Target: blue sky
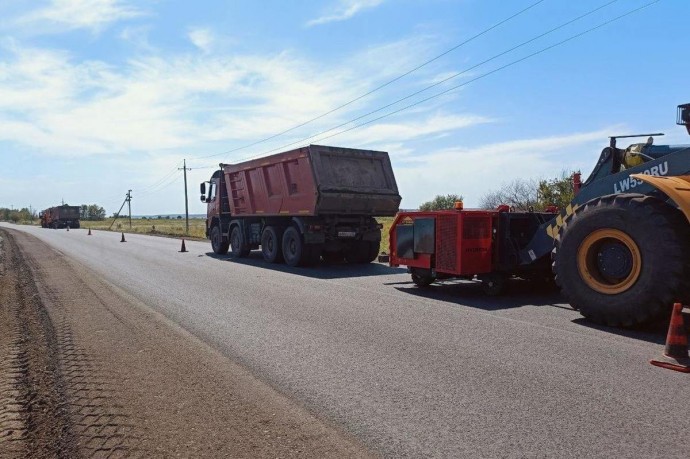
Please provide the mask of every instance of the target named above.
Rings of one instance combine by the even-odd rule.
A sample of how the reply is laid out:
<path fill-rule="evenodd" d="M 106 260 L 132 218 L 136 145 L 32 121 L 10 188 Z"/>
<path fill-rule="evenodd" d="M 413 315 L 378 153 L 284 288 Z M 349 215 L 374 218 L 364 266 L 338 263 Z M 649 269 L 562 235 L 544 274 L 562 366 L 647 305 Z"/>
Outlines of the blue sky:
<path fill-rule="evenodd" d="M 242 148 L 318 116 L 380 86 L 532 4 L 537 0 L 324 0 L 320 1 L 4 0 L 0 3 L 0 206 L 46 208 L 64 201 L 71 204 L 98 203 L 111 213 L 118 209 L 127 190 L 133 189 L 133 214 L 181 213 L 185 210 L 181 160 L 188 159 L 191 213 L 205 212 L 198 198 L 198 183 L 206 179 L 219 162 L 232 163 L 290 145 L 313 143 L 389 151 L 405 208 L 412 208 L 437 194 L 462 193 L 468 207 L 476 205 L 483 194 L 516 178 L 550 178 L 567 169 L 580 169 L 588 175 L 611 134 L 666 132 L 663 143 L 690 143 L 684 130 L 675 125 L 675 106 L 690 101 L 687 21 L 690 16 L 690 1 L 662 0 L 630 16 L 488 76 L 484 74 L 646 4 L 652 0 L 618 0 L 588 16 L 527 45 L 357 122 L 365 122 L 458 85 L 464 86 L 399 113 L 326 139 L 308 137 L 359 117 L 427 87 L 603 5 L 611 0 L 545 0 L 512 20 L 380 90 L 314 122 L 264 143 Z"/>

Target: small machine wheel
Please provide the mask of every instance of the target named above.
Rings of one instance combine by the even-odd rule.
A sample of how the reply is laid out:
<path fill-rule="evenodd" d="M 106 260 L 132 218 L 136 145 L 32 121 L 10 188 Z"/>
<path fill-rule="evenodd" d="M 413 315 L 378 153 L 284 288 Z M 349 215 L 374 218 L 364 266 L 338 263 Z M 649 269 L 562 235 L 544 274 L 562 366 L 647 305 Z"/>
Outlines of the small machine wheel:
<path fill-rule="evenodd" d="M 507 286 L 507 276 L 498 273 L 494 273 L 486 276 L 481 279 L 482 287 L 484 293 L 488 296 L 499 296 L 503 294 L 506 290 Z"/>
<path fill-rule="evenodd" d="M 263 231 L 261 241 L 261 249 L 264 260 L 270 263 L 279 263 L 283 261 L 282 242 L 282 234 L 279 229 L 272 226 L 266 226 Z"/>
<path fill-rule="evenodd" d="M 588 319 L 604 325 L 628 327 L 652 321 L 669 312 L 674 302 L 686 299 L 688 294 L 688 272 L 687 259 L 689 252 L 688 222 L 678 210 L 654 197 L 635 194 L 619 194 L 595 199 L 578 208 L 562 228 L 552 254 L 553 268 L 557 281 L 570 304 Z"/>
<path fill-rule="evenodd" d="M 290 226 L 285 231 L 282 238 L 282 251 L 285 262 L 290 266 L 294 267 L 302 264 L 305 246 L 302 240 L 302 238 L 299 232 L 294 226 Z"/>
<path fill-rule="evenodd" d="M 229 249 L 229 242 L 223 240 L 222 234 L 219 225 L 214 225 L 211 230 L 211 241 L 212 249 L 214 253 L 223 255 L 227 253 Z"/>
<path fill-rule="evenodd" d="M 248 256 L 250 252 L 250 248 L 244 243 L 241 231 L 239 226 L 235 226 L 231 232 L 230 243 L 233 256 L 239 258 L 244 258 Z"/>
<path fill-rule="evenodd" d="M 414 284 L 422 288 L 430 286 L 437 278 L 431 274 L 431 271 L 424 269 L 414 269 L 411 273 L 411 277 Z"/>

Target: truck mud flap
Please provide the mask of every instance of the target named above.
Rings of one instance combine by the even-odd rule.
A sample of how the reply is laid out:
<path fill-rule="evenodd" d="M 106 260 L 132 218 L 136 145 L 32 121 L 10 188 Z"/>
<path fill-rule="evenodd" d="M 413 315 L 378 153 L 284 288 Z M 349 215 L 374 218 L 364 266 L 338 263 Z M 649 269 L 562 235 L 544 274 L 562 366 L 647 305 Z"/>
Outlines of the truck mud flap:
<path fill-rule="evenodd" d="M 632 174 L 631 177 L 647 183 L 661 191 L 671 198 L 680 208 L 690 223 L 690 175 L 676 176 L 655 176 L 644 174 Z"/>

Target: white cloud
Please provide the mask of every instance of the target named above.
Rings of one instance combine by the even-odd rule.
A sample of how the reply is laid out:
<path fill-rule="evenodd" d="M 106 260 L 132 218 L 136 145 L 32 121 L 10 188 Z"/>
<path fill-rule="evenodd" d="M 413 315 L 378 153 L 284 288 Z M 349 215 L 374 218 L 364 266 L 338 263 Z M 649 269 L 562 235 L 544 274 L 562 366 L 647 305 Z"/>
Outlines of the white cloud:
<path fill-rule="evenodd" d="M 0 139 L 27 146 L 46 155 L 75 156 L 111 154 L 136 151 L 152 153 L 194 148 L 202 155 L 212 149 L 226 149 L 229 142 L 248 142 L 268 136 L 323 113 L 355 97 L 368 89 L 367 84 L 345 64 L 323 70 L 320 64 L 303 60 L 286 53 L 275 56 L 240 56 L 224 57 L 188 54 L 139 58 L 115 67 L 100 61 L 78 61 L 68 53 L 20 46 L 16 44 L 6 48 L 8 57 L 0 61 Z M 374 137 L 379 139 L 428 135 L 482 121 L 473 117 L 443 115 L 432 119 L 427 123 L 398 125 L 389 123 L 372 126 L 357 134 L 356 140 L 364 144 Z M 329 127 L 353 115 L 349 108 L 294 133 L 297 137 Z M 358 67 L 375 79 L 374 64 L 370 73 L 366 67 Z"/>
<path fill-rule="evenodd" d="M 144 12 L 123 0 L 51 0 L 47 6 L 38 9 L 19 18 L 17 22 L 21 25 L 26 26 L 30 24 L 41 32 L 58 32 L 63 30 L 86 29 L 96 32 L 101 30 L 107 25 L 125 19 L 141 16 Z"/>
<path fill-rule="evenodd" d="M 188 37 L 190 40 L 196 47 L 205 52 L 210 52 L 213 44 L 215 40 L 211 30 L 204 28 L 192 28 L 188 33 Z"/>
<path fill-rule="evenodd" d="M 402 208 L 416 207 L 422 202 L 430 200 L 436 195 L 454 193 L 464 196 L 467 207 L 477 206 L 483 195 L 517 178 L 553 178 L 565 170 L 581 170 L 585 179 L 593 168 L 599 156 L 602 146 L 606 146 L 607 136 L 612 132 L 623 128 L 620 126 L 612 126 L 601 130 L 540 138 L 518 140 L 468 147 L 448 148 L 421 154 L 407 154 L 401 157 L 391 154 L 399 188 L 405 191 Z"/>
<path fill-rule="evenodd" d="M 332 7 L 330 11 L 326 12 L 323 16 L 311 20 L 307 22 L 307 26 L 321 25 L 327 23 L 347 20 L 364 10 L 376 7 L 383 3 L 386 0 L 339 0 L 338 4 Z"/>
<path fill-rule="evenodd" d="M 424 138 L 435 137 L 469 127 L 492 122 L 490 118 L 475 115 L 439 114 L 421 114 L 414 119 L 397 122 L 388 121 L 376 123 L 350 131 L 338 137 L 338 141 L 363 147 L 377 145 L 382 141 L 389 142 L 394 139 L 399 142 L 409 141 Z"/>

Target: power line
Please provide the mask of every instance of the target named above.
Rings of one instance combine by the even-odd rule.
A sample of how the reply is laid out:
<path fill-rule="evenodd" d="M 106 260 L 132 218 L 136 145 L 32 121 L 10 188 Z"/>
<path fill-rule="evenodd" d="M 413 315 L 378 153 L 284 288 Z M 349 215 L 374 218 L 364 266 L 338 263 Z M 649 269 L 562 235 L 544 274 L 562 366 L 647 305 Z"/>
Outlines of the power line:
<path fill-rule="evenodd" d="M 380 120 L 401 112 L 425 102 L 436 98 L 474 82 L 509 67 L 550 50 L 603 27 L 662 1 L 660 0 L 655 0 L 642 6 L 632 10 L 573 36 L 528 55 L 497 68 L 456 86 L 429 97 L 376 118 L 319 139 L 319 141 L 334 137 Z"/>
<path fill-rule="evenodd" d="M 197 157 L 192 159 L 204 159 L 228 154 L 254 146 L 261 144 L 305 126 L 313 122 L 323 118 L 352 104 L 380 90 L 405 77 L 478 38 L 508 22 L 540 4 L 546 0 L 538 0 L 514 14 L 489 27 L 438 55 L 365 93 L 334 108 L 315 117 L 273 135 L 245 145 L 226 151 L 212 155 Z"/>
<path fill-rule="evenodd" d="M 137 189 L 138 192 L 147 191 L 148 189 L 156 187 L 159 184 L 163 182 L 177 172 L 180 162 L 178 162 L 173 168 L 172 170 L 171 170 L 157 181 L 151 185 L 149 185 L 140 189 Z"/>
<path fill-rule="evenodd" d="M 564 28 L 573 23 L 578 21 L 599 11 L 618 1 L 619 0 L 611 0 L 602 5 L 561 24 L 549 30 L 489 58 L 462 71 L 458 72 L 402 98 L 333 127 L 294 142 L 289 143 L 254 156 L 240 160 L 241 161 L 258 157 L 278 151 L 283 150 L 294 145 L 302 144 L 310 140 L 323 135 L 357 121 L 384 110 L 429 90 L 457 77 L 467 73 L 483 65 L 512 52 L 537 40 Z M 419 105 L 420 102 L 406 107 L 405 109 L 414 106 Z M 662 0 L 658 0 L 646 5 L 648 6 Z M 423 100 L 422 102 L 435 98 L 435 96 Z M 465 84 L 454 87 L 455 90 Z M 466 83 L 478 80 L 475 78 Z M 353 129 L 349 129 L 341 132 L 347 132 Z M 334 136 L 328 136 L 321 139 L 329 138 Z M 397 113 L 403 110 L 399 110 L 392 113 Z M 450 91 L 444 91 L 442 94 Z M 633 10 L 630 14 L 637 10 Z"/>
<path fill-rule="evenodd" d="M 140 194 L 139 197 L 143 197 L 150 196 L 150 195 L 158 193 L 166 189 L 171 185 L 175 183 L 178 179 L 178 177 L 176 176 L 171 176 L 165 183 L 161 183 L 157 188 L 149 190 Z"/>

